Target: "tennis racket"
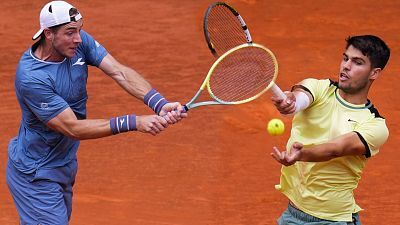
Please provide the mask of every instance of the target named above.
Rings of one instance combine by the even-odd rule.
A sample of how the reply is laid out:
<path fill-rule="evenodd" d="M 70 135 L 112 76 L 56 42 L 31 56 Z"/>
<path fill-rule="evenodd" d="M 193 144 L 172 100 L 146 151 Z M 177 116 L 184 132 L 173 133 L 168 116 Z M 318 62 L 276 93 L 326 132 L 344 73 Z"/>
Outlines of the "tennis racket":
<path fill-rule="evenodd" d="M 205 39 L 210 50 L 212 54 L 216 57 L 218 57 L 228 51 L 228 50 L 245 43 L 251 44 L 252 40 L 250 32 L 244 20 L 240 14 L 231 6 L 223 2 L 215 2 L 210 5 L 205 13 L 203 26 L 204 30 Z M 282 100 L 286 99 L 286 95 L 282 91 L 276 84 L 272 82 L 271 86 L 271 90 L 274 96 Z"/>
<path fill-rule="evenodd" d="M 193 108 L 209 105 L 231 105 L 240 104 L 252 101 L 260 96 L 269 89 L 273 90 L 274 86 L 274 82 L 278 73 L 278 66 L 276 58 L 272 52 L 265 47 L 258 44 L 251 44 L 245 43 L 229 50 L 217 59 L 210 69 L 200 88 L 194 96 L 184 107 L 186 112 Z M 195 102 L 204 90 L 207 90 L 212 100 L 200 102 Z"/>
<path fill-rule="evenodd" d="M 223 2 L 215 2 L 210 5 L 207 10 L 204 17 L 204 21 L 203 25 L 205 38 L 209 48 L 214 56 L 218 57 L 232 48 L 245 43 L 252 43 L 252 39 L 249 31 L 243 19 L 240 15 L 234 8 L 227 4 Z"/>

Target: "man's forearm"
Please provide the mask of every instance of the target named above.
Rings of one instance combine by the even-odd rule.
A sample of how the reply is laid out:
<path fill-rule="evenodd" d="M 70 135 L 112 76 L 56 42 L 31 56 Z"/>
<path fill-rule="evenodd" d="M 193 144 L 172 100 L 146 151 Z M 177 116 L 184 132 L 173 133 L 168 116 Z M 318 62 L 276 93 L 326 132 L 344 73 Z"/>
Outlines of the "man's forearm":
<path fill-rule="evenodd" d="M 338 157 L 350 155 L 361 155 L 365 154 L 366 149 L 364 145 L 358 136 L 355 132 L 349 132 L 334 139 L 326 143 L 315 145 L 308 147 L 303 147 L 300 151 L 300 156 L 298 161 L 318 162 L 323 161 L 327 161 Z"/>
<path fill-rule="evenodd" d="M 119 75 L 114 77 L 113 75 L 113 78 L 123 89 L 131 95 L 142 100 L 143 100 L 144 97 L 152 88 L 149 82 L 148 82 L 138 73 L 132 69 L 124 66 L 121 70 Z"/>
<path fill-rule="evenodd" d="M 301 153 L 298 161 L 315 162 L 329 161 L 330 160 L 334 158 L 339 157 L 341 156 L 339 148 L 337 144 L 333 143 L 323 143 L 325 144 L 321 144 L 308 147 L 303 147 L 300 151 Z"/>

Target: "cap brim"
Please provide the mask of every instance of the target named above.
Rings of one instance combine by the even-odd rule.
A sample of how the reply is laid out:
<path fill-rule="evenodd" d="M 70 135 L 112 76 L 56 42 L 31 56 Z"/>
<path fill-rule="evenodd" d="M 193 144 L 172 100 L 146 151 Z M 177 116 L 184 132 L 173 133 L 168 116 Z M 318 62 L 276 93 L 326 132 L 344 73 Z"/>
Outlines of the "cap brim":
<path fill-rule="evenodd" d="M 42 35 L 43 29 L 40 29 L 32 38 L 32 40 L 36 40 L 39 36 L 40 38 L 41 33 Z"/>

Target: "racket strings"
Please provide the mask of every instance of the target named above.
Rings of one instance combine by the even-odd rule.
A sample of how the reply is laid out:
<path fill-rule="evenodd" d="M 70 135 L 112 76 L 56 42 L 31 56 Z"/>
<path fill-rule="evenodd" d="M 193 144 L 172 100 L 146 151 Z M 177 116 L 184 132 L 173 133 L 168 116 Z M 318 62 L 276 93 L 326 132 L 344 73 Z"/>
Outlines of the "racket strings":
<path fill-rule="evenodd" d="M 217 54 L 221 55 L 230 49 L 234 47 L 247 42 L 246 36 L 242 26 L 236 16 L 232 13 L 230 9 L 223 5 L 216 5 L 210 12 L 208 16 L 208 21 L 207 30 L 209 34 L 210 41 L 212 44 Z"/>
<path fill-rule="evenodd" d="M 215 68 L 209 82 L 209 87 L 213 95 L 218 99 L 225 102 L 237 102 L 246 100 L 256 96 L 266 90 L 266 89 L 274 79 L 276 73 L 275 58 L 268 52 L 260 48 L 252 47 L 245 47 L 233 52 L 225 57 Z"/>

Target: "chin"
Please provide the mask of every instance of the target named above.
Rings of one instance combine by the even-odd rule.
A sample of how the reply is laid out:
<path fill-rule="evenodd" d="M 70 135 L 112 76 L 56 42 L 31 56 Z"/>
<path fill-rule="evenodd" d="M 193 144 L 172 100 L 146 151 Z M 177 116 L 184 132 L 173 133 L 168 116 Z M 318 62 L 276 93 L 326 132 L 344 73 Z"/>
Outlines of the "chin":
<path fill-rule="evenodd" d="M 65 55 L 65 57 L 70 58 L 74 57 L 76 54 L 76 50 L 69 50 L 71 51 L 67 51 Z"/>
<path fill-rule="evenodd" d="M 65 56 L 63 57 L 69 58 L 73 58 L 76 54 L 77 53 L 73 53 L 69 54 L 65 54 Z"/>
<path fill-rule="evenodd" d="M 349 87 L 345 85 L 339 81 L 338 84 L 338 88 L 342 90 L 347 90 L 348 88 Z"/>

